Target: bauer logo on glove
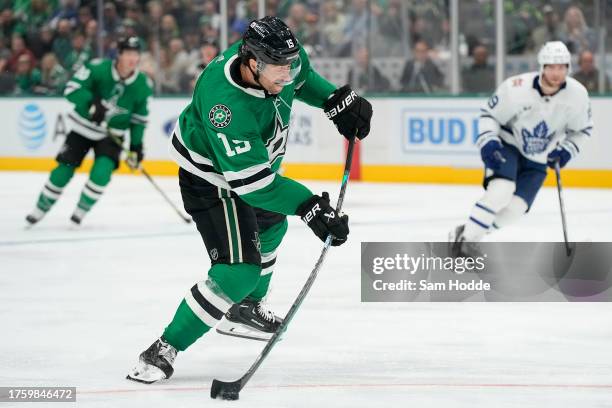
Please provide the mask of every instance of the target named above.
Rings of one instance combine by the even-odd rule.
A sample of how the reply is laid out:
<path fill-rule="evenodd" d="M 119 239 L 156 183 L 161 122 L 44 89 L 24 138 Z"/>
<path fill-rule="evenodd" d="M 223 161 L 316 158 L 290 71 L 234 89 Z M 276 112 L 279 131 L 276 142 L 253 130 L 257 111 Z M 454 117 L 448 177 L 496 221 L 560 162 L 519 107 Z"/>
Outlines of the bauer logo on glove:
<path fill-rule="evenodd" d="M 348 85 L 344 86 L 334 91 L 324 105 L 324 111 L 327 117 L 334 122 L 339 132 L 346 138 L 350 140 L 355 136 L 360 139 L 366 138 L 370 131 L 370 125 L 372 114 L 372 105 L 364 98 L 356 94 Z"/>
<path fill-rule="evenodd" d="M 297 213 L 313 232 L 324 242 L 330 234 L 334 237 L 331 242 L 332 246 L 338 246 L 346 242 L 349 233 L 348 220 L 348 216 L 343 214 L 338 214 L 330 205 L 329 194 L 325 191 L 321 196 L 315 195 L 298 207 Z"/>
<path fill-rule="evenodd" d="M 302 220 L 307 224 L 313 220 L 318 212 L 321 210 L 319 203 L 316 203 L 303 217 L 302 215 Z"/>
<path fill-rule="evenodd" d="M 324 112 L 329 120 L 333 118 L 353 104 L 358 97 L 356 93 L 351 89 L 350 92 L 347 96 L 342 99 L 338 105 L 331 108 L 331 110 Z"/>

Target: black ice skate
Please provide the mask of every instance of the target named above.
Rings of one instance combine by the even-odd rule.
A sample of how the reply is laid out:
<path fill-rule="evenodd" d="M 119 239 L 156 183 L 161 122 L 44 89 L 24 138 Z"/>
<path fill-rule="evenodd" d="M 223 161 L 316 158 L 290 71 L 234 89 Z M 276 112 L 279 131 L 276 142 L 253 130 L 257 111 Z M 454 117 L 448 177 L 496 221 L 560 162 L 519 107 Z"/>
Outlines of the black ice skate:
<path fill-rule="evenodd" d="M 73 213 L 70 219 L 71 222 L 76 226 L 80 226 L 81 223 L 84 217 L 87 213 L 86 211 L 82 209 L 77 207 Z"/>
<path fill-rule="evenodd" d="M 174 371 L 172 365 L 174 362 L 178 351 L 161 337 L 146 350 L 139 355 L 139 363 L 127 375 L 127 379 L 143 383 L 150 384 L 163 379 L 169 379 L 172 375 Z"/>
<path fill-rule="evenodd" d="M 256 340 L 267 341 L 271 338 L 283 320 L 268 309 L 264 302 L 249 299 L 245 299 L 241 303 L 233 305 L 225 315 L 223 320 L 216 329 L 218 333 L 233 336 Z"/>
<path fill-rule="evenodd" d="M 35 207 L 35 208 L 31 213 L 26 216 L 27 227 L 31 227 L 32 226 L 38 222 L 45 216 L 46 212 L 37 207 Z"/>
<path fill-rule="evenodd" d="M 469 257 L 474 258 L 482 256 L 480 249 L 477 242 L 471 242 L 466 240 L 464 235 L 465 225 L 458 225 L 449 235 L 449 251 L 451 256 L 456 258 L 459 257 Z"/>

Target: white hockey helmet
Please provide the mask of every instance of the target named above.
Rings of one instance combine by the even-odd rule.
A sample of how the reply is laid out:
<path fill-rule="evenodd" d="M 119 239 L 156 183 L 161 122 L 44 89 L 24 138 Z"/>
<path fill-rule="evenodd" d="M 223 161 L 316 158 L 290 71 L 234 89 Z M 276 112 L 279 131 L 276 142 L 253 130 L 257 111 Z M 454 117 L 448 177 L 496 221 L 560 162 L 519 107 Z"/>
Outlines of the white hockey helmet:
<path fill-rule="evenodd" d="M 549 41 L 543 45 L 538 54 L 537 58 L 540 69 L 540 75 L 541 75 L 545 65 L 554 64 L 564 64 L 568 66 L 568 75 L 571 71 L 571 55 L 568 49 L 564 43 L 560 41 Z"/>

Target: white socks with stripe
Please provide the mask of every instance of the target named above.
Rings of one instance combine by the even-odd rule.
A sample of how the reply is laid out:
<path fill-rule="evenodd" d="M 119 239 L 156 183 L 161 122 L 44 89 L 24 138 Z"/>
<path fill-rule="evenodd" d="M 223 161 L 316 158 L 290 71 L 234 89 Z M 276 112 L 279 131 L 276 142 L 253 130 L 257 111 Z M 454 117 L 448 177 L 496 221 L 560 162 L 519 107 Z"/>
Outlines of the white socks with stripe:
<path fill-rule="evenodd" d="M 463 235 L 466 241 L 471 242 L 479 242 L 493 225 L 497 218 L 497 214 L 509 204 L 512 199 L 515 189 L 515 182 L 505 179 L 497 178 L 490 181 L 484 195 L 474 206 L 465 227 Z"/>
<path fill-rule="evenodd" d="M 528 211 L 528 206 L 524 199 L 518 196 L 514 195 L 508 205 L 498 212 L 494 222 L 494 228 L 502 228 L 507 226 L 513 223 Z"/>

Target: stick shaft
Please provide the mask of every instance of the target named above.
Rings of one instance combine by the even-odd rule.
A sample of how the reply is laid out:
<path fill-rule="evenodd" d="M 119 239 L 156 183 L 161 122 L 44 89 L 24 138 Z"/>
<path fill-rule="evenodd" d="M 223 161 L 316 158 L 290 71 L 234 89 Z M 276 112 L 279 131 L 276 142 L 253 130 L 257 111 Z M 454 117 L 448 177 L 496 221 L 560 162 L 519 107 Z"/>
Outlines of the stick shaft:
<path fill-rule="evenodd" d="M 174 210 L 184 222 L 189 223 L 191 222 L 191 219 L 183 215 L 183 214 L 167 195 L 159 186 L 153 179 L 147 171 L 140 165 L 138 169 L 160 194 L 161 194 L 164 199 Z M 122 151 L 126 154 L 130 153 L 128 149 L 123 146 L 123 141 L 117 137 L 110 135 L 109 137 L 116 143 L 118 144 Z"/>
<path fill-rule="evenodd" d="M 558 196 L 560 206 L 560 210 L 562 222 L 562 226 L 566 251 L 567 255 L 569 256 L 571 251 L 570 249 L 567 230 L 567 225 L 566 221 L 565 208 L 562 193 L 562 188 L 560 170 L 560 166 L 558 161 L 556 160 L 554 168 L 555 171 Z"/>
<path fill-rule="evenodd" d="M 182 213 L 174 203 L 153 179 L 145 169 L 141 165 L 139 169 L 141 172 L 153 186 L 160 194 L 164 199 L 174 210 L 185 222 L 190 222 L 190 219 L 182 214 Z"/>
<path fill-rule="evenodd" d="M 312 286 L 316 278 L 331 245 L 332 236 L 328 235 L 321 253 L 312 271 L 302 289 L 296 298 L 279 327 L 252 365 L 240 379 L 240 390 L 244 387 L 270 352 L 296 313 Z M 340 213 L 344 199 L 351 169 L 352 158 L 356 137 L 353 137 L 349 142 L 344 172 L 337 204 L 336 211 Z"/>

